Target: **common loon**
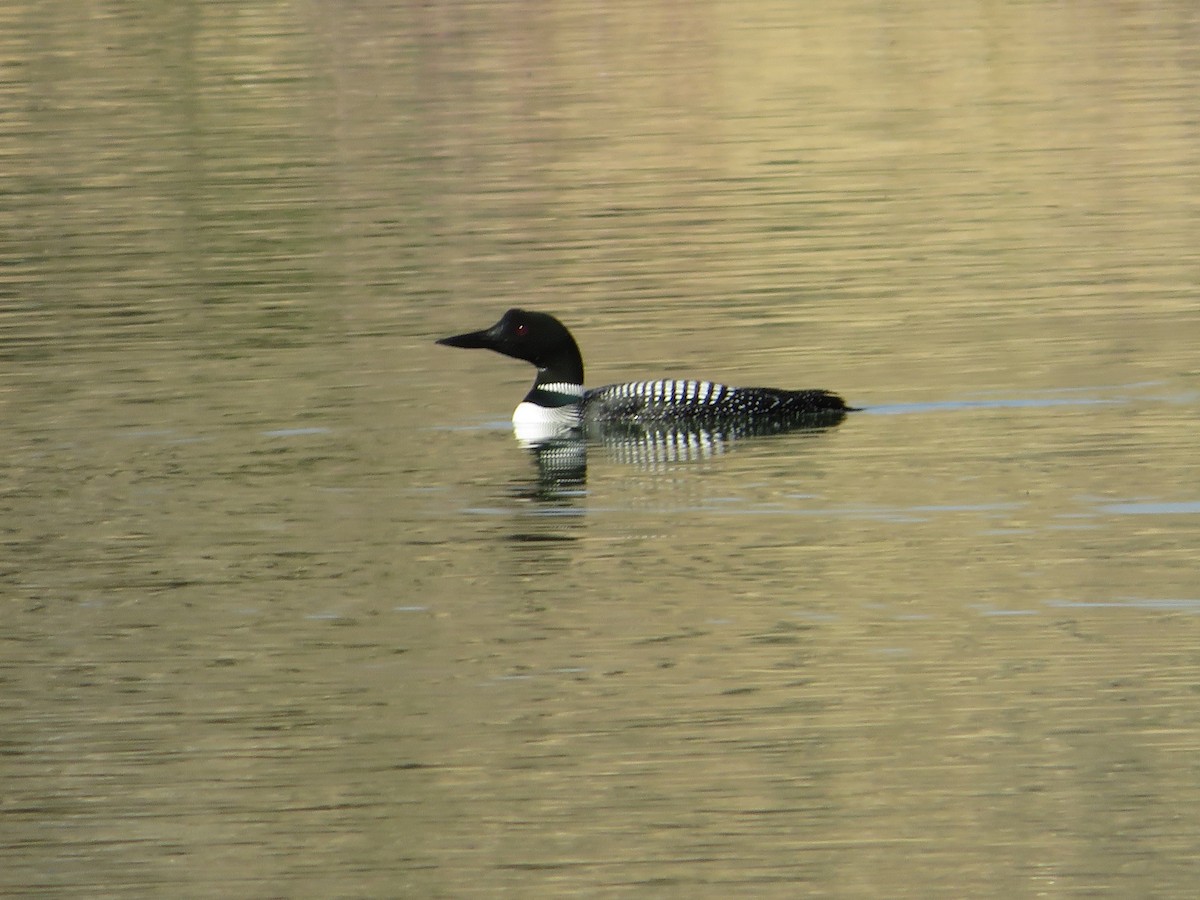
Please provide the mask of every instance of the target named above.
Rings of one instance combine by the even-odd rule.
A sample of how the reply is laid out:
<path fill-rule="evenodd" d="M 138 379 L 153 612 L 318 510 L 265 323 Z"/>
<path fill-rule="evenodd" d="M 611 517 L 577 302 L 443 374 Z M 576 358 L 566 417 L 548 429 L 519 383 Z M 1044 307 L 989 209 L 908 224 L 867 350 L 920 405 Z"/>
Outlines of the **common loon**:
<path fill-rule="evenodd" d="M 536 443 L 584 430 L 612 434 L 627 430 L 698 428 L 720 430 L 732 436 L 836 425 L 851 409 L 838 395 L 818 389 L 794 391 L 759 387 L 742 388 L 695 380 L 659 380 L 613 384 L 589 390 L 584 388 L 584 366 L 578 346 L 570 331 L 552 315 L 513 308 L 488 329 L 442 338 L 436 343 L 459 348 L 485 348 L 532 363 L 538 369 L 534 384 L 513 413 L 514 432 L 523 443 Z"/>

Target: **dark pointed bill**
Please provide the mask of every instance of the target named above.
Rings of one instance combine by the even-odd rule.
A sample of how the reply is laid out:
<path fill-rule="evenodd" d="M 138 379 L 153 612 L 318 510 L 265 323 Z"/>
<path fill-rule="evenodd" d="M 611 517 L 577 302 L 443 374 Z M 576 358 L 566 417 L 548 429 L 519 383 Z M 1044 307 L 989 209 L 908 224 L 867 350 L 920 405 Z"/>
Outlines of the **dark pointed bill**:
<path fill-rule="evenodd" d="M 437 339 L 436 343 L 442 345 L 469 349 L 492 348 L 494 343 L 489 338 L 490 329 Z"/>

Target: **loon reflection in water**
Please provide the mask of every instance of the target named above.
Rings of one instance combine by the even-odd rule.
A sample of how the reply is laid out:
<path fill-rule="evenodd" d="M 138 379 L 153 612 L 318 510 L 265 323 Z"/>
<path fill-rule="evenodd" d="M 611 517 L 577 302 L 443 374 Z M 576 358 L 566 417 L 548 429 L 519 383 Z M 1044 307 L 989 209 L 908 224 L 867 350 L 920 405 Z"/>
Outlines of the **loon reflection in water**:
<path fill-rule="evenodd" d="M 566 470 L 586 466 L 585 440 L 596 441 L 618 451 L 628 451 L 629 460 L 648 464 L 705 457 L 721 451 L 726 443 L 741 437 L 827 428 L 838 424 L 852 408 L 834 393 L 816 389 L 796 391 L 756 387 L 742 388 L 696 380 L 664 380 L 621 383 L 586 390 L 582 356 L 571 332 L 552 315 L 513 308 L 489 329 L 439 339 L 438 344 L 463 348 L 485 348 L 531 363 L 538 369 L 534 384 L 513 413 L 514 431 L 520 443 L 535 450 L 543 470 L 551 459 L 562 463 L 549 468 Z"/>

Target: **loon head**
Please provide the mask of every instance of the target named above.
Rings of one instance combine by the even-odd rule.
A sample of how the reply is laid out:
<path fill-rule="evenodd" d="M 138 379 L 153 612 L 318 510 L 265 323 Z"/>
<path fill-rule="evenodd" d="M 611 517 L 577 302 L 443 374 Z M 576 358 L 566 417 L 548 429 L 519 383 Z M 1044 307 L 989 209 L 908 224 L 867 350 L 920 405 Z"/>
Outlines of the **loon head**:
<path fill-rule="evenodd" d="M 487 329 L 439 339 L 436 344 L 470 349 L 485 348 L 531 363 L 538 368 L 538 383 L 560 383 L 582 385 L 584 376 L 582 358 L 576 342 L 567 328 L 551 315 L 514 308 L 508 310 L 496 324 Z"/>

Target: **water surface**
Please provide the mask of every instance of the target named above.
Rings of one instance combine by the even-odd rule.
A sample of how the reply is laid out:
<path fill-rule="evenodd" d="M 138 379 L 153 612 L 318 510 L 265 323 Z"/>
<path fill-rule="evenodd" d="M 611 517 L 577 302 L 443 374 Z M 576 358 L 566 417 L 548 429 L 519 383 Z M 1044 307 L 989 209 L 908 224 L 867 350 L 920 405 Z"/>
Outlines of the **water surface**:
<path fill-rule="evenodd" d="M 4 736 L 0 887 L 16 895 L 121 896 L 1192 896 L 1200 866 L 1197 413 L 1197 16 L 1191 5 L 983 8 L 952 2 L 902 12 L 854 2 L 805 9 L 789 3 L 424 5 L 382 1 L 343 7 L 193 4 L 52 8 L 16 2 L 2 12 L 0 303 Z M 743 441 L 690 461 L 637 461 L 595 446 L 582 485 L 547 482 L 505 424 L 533 373 L 515 360 L 434 346 L 434 338 L 489 324 L 513 304 L 554 312 L 576 331 L 592 384 L 665 376 L 834 389 L 863 410 L 834 429 Z"/>

